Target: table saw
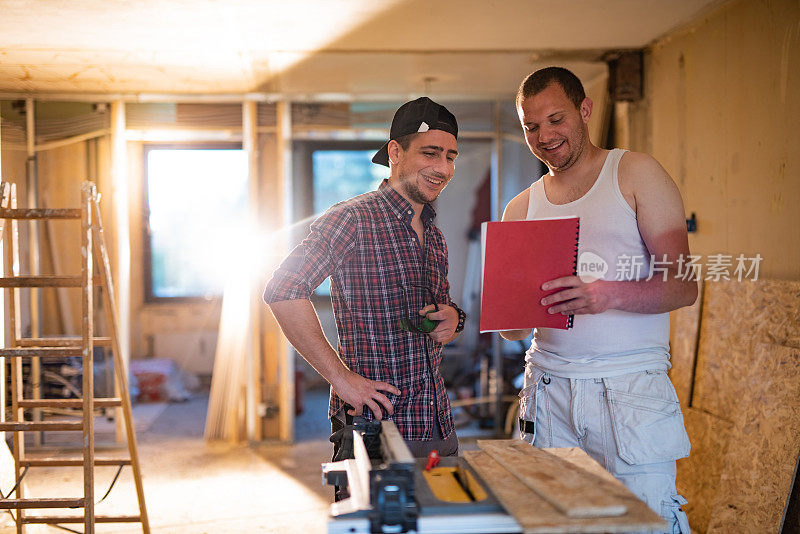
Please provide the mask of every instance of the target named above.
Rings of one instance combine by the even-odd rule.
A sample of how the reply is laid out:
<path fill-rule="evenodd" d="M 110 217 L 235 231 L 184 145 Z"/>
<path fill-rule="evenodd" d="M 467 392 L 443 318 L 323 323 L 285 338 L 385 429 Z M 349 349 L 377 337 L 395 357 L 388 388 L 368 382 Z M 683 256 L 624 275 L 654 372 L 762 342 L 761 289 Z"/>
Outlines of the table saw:
<path fill-rule="evenodd" d="M 374 457 L 369 456 L 362 435 L 366 434 L 357 424 L 353 432 L 354 458 L 322 464 L 324 483 L 346 487 L 350 497 L 331 504 L 328 533 L 385 533 L 417 532 L 426 534 L 447 533 L 631 532 L 664 528 L 664 521 L 580 449 L 536 449 L 519 440 L 487 440 L 478 442 L 481 451 L 466 451 L 463 456 L 442 458 L 437 466 L 426 470 L 426 460 L 413 457 L 393 422 L 383 421 L 376 425 L 380 447 L 370 447 Z"/>

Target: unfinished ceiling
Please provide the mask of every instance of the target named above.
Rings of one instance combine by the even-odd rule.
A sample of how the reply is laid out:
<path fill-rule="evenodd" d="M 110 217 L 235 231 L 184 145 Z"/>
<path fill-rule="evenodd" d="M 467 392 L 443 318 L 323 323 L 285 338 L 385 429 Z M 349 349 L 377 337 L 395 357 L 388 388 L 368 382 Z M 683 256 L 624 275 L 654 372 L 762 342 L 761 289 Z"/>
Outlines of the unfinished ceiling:
<path fill-rule="evenodd" d="M 523 75 L 541 66 L 556 63 L 569 65 L 586 80 L 603 73 L 603 64 L 596 62 L 603 50 L 640 48 L 718 5 L 724 0 L 579 0 L 556 2 L 541 0 L 307 0 L 303 1 L 143 0 L 82 0 L 43 2 L 24 0 L 0 0 L 0 92 L 8 94 L 50 93 L 183 94 L 270 93 L 302 96 L 326 93 L 353 95 L 402 95 L 423 92 L 481 97 L 510 95 Z"/>

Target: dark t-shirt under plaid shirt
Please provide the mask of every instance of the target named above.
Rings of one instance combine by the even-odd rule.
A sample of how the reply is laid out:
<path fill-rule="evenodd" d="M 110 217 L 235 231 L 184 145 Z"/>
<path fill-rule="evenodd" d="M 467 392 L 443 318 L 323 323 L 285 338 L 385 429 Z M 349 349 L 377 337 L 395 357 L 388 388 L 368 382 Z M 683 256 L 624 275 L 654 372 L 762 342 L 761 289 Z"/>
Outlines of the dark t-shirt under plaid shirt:
<path fill-rule="evenodd" d="M 413 214 L 412 205 L 384 181 L 378 189 L 337 204 L 312 223 L 308 237 L 292 251 L 274 273 L 265 290 L 264 299 L 267 303 L 298 299 L 309 299 L 314 289 L 327 277 L 331 276 L 331 295 L 339 337 L 338 353 L 349 369 L 369 379 L 388 382 L 403 392 L 398 396 L 385 392 L 394 407 L 394 415 L 387 417 L 394 420 L 404 438 L 410 440 L 430 440 L 436 409 L 442 436 L 448 436 L 454 428 L 448 399 L 439 369 L 442 346 L 427 336 L 402 330 L 398 323 L 404 317 L 422 318 L 417 312 L 431 302 L 425 287 L 430 288 L 437 302 L 453 305 L 449 295 L 447 247 L 442 233 L 433 223 L 435 211 L 425 204 L 421 217 L 424 227 L 424 251 L 411 224 Z M 331 390 L 329 417 L 339 412 L 344 402 Z M 365 416 L 372 418 L 371 412 L 365 409 Z"/>

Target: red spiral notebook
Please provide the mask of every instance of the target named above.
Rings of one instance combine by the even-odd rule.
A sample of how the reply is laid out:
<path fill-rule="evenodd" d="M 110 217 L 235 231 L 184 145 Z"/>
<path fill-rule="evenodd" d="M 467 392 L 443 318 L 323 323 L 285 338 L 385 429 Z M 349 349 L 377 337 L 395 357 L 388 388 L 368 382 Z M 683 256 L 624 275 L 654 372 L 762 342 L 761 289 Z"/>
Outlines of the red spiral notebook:
<path fill-rule="evenodd" d="M 482 278 L 480 332 L 484 332 L 541 327 L 568 329 L 572 327 L 573 315 L 547 314 L 547 307 L 540 303 L 542 298 L 559 290 L 544 291 L 540 288 L 543 283 L 558 278 L 576 274 L 579 236 L 579 217 L 568 217 L 518 221 L 486 222 L 482 224 Z"/>

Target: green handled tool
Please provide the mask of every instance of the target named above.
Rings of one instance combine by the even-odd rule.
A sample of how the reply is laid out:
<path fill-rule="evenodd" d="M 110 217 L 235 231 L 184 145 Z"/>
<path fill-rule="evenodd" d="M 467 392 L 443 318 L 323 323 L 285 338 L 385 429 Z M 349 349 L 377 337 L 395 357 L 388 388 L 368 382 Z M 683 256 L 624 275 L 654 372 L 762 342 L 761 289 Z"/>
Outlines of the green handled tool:
<path fill-rule="evenodd" d="M 427 286 L 419 286 L 411 284 L 414 287 L 423 287 L 427 290 L 435 309 L 428 312 L 422 319 L 415 322 L 414 318 L 410 316 L 407 300 L 407 295 L 405 291 L 405 287 L 401 285 L 399 286 L 406 297 L 405 301 L 405 312 L 408 317 L 399 319 L 399 327 L 404 330 L 412 333 L 427 334 L 434 330 L 440 321 L 433 320 L 427 317 L 428 314 L 439 311 L 439 309 L 432 292 Z"/>

